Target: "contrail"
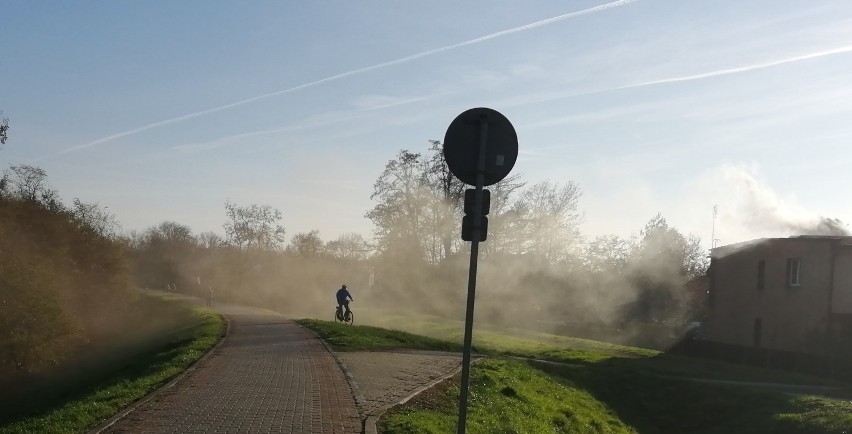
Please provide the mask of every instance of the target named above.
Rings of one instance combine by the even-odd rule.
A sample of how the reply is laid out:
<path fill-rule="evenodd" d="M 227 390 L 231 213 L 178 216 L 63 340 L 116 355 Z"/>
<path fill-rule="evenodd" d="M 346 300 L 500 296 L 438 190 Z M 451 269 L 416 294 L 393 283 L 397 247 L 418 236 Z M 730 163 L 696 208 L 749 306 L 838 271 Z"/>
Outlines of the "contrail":
<path fill-rule="evenodd" d="M 845 53 L 852 52 L 852 45 L 848 45 L 842 47 L 793 57 L 756 64 L 686 76 L 669 78 L 616 87 L 608 90 L 617 90 L 634 88 L 679 82 L 683 82 L 733 74 L 763 69 L 786 64 L 822 57 Z"/>
<path fill-rule="evenodd" d="M 447 51 L 483 42 L 500 37 L 543 26 L 567 19 L 575 17 L 598 12 L 632 3 L 639 0 L 619 0 L 613 2 L 582 10 L 565 14 L 506 30 L 447 46 L 426 51 L 397 59 L 341 73 L 286 89 L 238 101 L 228 104 L 149 124 L 144 126 L 107 136 L 88 143 L 76 146 L 51 154 L 34 159 L 33 162 L 88 148 L 151 129 L 175 123 L 254 102 L 260 100 L 292 92 L 348 77 L 365 73 L 405 63 Z"/>

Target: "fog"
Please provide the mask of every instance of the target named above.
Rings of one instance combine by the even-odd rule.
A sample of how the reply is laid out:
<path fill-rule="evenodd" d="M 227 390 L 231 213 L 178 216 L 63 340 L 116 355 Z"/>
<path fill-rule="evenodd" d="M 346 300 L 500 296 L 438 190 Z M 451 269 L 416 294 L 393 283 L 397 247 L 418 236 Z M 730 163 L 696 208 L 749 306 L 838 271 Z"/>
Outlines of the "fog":
<path fill-rule="evenodd" d="M 475 315 L 477 326 L 536 330 L 664 349 L 681 339 L 691 322 L 704 320 L 706 313 L 708 253 L 697 236 L 679 232 L 660 215 L 650 217 L 647 224 L 628 237 L 607 235 L 587 240 L 579 231 L 581 190 L 573 185 L 542 183 L 529 186 L 516 178 L 493 187 L 488 239 L 482 244 L 477 277 Z M 468 279 L 470 245 L 459 240 L 460 205 L 453 200 L 453 184 L 429 182 L 434 155 L 401 152 L 377 181 L 376 208 L 366 214 L 378 227 L 372 237 L 361 237 L 362 244 L 343 248 L 342 240 L 322 240 L 318 231 L 292 235 L 290 245 L 266 251 L 236 248 L 231 242 L 217 245 L 190 240 L 174 265 L 144 264 L 147 246 L 138 244 L 141 286 L 162 287 L 169 281 L 178 283 L 179 290 L 205 296 L 211 287 L 217 299 L 267 307 L 294 317 L 333 318 L 335 291 L 345 283 L 356 300 L 352 307 L 358 324 L 376 324 L 403 328 L 425 320 L 463 322 Z M 745 169 L 730 167 L 721 172 L 729 200 L 721 206 L 719 229 L 757 230 L 772 236 L 817 235 L 849 235 L 845 223 L 805 210 L 793 200 L 782 198 Z M 146 254 L 159 258 L 172 257 L 155 249 Z M 407 175 L 414 183 L 395 183 Z M 436 190 L 435 185 L 450 186 L 446 191 Z"/>
<path fill-rule="evenodd" d="M 514 243 L 494 243 L 501 233 L 497 228 L 510 228 L 500 218 L 513 218 L 512 212 L 494 216 L 491 225 L 495 230 L 482 245 L 476 288 L 476 327 L 527 329 L 664 348 L 683 334 L 686 323 L 699 317 L 706 289 L 702 277 L 707 261 L 697 238 L 681 234 L 658 215 L 632 238 L 603 237 L 581 244 L 577 238 L 553 236 L 545 232 L 511 237 Z M 241 303 L 273 309 L 291 317 L 333 318 L 336 290 L 345 283 L 356 301 L 352 304 L 357 324 L 373 324 L 404 329 L 422 321 L 463 321 L 468 283 L 470 245 L 453 234 L 451 254 L 436 261 L 429 261 L 421 238 L 397 239 L 380 250 L 371 245 L 371 254 L 353 255 L 329 248 L 340 240 L 322 241 L 318 232 L 294 235 L 290 246 L 276 250 L 238 248 L 231 244 L 202 243 L 201 236 L 182 236 L 175 240 L 167 239 L 174 223 L 163 224 L 139 236 L 134 243 L 134 261 L 138 286 L 163 289 L 174 283 L 178 292 L 206 297 L 212 288 L 215 301 Z M 526 241 L 547 238 L 565 240 L 555 261 Z M 402 233 L 407 227 L 393 227 L 389 233 Z M 541 230 L 557 230 L 552 225 Z"/>

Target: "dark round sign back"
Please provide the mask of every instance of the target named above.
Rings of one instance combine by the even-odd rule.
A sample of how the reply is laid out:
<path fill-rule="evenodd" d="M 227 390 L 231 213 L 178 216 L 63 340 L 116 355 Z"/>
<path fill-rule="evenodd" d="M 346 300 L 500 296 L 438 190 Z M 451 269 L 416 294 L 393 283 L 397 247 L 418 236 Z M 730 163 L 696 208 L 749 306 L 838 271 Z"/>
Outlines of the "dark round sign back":
<path fill-rule="evenodd" d="M 480 130 L 483 119 L 487 124 L 484 181 L 484 186 L 493 185 L 506 177 L 512 169 L 517 159 L 518 153 L 518 139 L 514 128 L 507 118 L 495 110 L 488 108 L 474 108 L 466 111 L 457 116 L 449 126 L 444 139 L 443 152 L 450 171 L 463 182 L 470 185 L 476 185 L 478 158 L 480 143 Z"/>

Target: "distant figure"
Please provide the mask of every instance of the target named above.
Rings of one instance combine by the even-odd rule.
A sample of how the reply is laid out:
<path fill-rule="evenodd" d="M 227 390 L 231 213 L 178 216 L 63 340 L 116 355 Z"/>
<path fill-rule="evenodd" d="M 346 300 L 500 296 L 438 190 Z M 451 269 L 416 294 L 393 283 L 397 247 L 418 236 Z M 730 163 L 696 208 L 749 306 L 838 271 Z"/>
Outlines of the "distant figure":
<path fill-rule="evenodd" d="M 207 307 L 211 307 L 212 306 L 213 298 L 213 294 L 214 292 L 212 286 L 209 286 L 209 288 L 207 300 Z"/>
<path fill-rule="evenodd" d="M 336 292 L 336 296 L 338 307 L 345 307 L 345 315 L 350 313 L 349 304 L 349 300 L 354 301 L 345 284 L 343 284 L 341 288 Z"/>

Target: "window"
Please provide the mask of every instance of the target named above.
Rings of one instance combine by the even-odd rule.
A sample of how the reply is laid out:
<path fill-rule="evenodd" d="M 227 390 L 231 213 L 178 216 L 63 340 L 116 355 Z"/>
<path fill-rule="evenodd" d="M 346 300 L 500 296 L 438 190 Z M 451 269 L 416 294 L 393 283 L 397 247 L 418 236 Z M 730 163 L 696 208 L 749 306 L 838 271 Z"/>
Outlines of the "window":
<path fill-rule="evenodd" d="M 800 262 L 801 262 L 799 258 L 787 258 L 786 273 L 786 281 L 788 286 L 800 286 Z"/>
<path fill-rule="evenodd" d="M 765 264 L 765 260 L 759 260 L 758 262 L 757 277 L 757 289 L 764 289 L 764 284 Z"/>

